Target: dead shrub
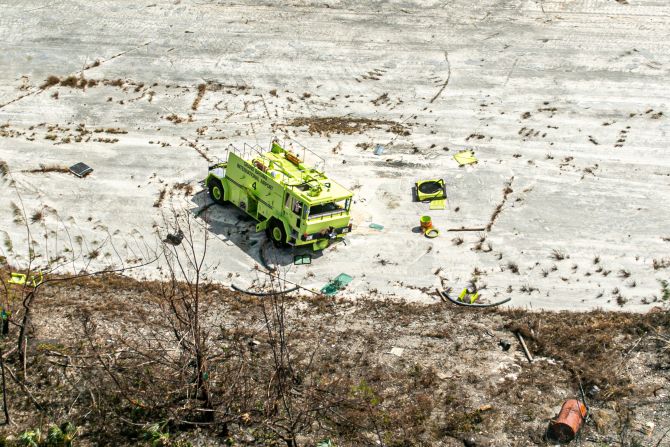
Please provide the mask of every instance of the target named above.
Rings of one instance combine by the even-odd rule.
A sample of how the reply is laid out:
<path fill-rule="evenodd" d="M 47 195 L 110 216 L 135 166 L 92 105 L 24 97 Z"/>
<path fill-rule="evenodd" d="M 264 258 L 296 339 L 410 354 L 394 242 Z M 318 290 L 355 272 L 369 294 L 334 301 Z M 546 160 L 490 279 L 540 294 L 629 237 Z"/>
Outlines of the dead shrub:
<path fill-rule="evenodd" d="M 200 103 L 205 94 L 205 93 L 207 89 L 207 85 L 203 83 L 203 84 L 198 85 L 196 98 L 194 100 L 191 107 L 193 111 L 197 111 Z"/>
<path fill-rule="evenodd" d="M 77 88 L 79 81 L 80 80 L 76 77 L 77 76 L 71 75 L 66 78 L 60 81 L 60 85 L 65 87 L 76 88 Z"/>
<path fill-rule="evenodd" d="M 54 85 L 56 85 L 60 83 L 60 78 L 54 75 L 50 75 L 40 87 L 42 89 L 46 89 Z"/>
<path fill-rule="evenodd" d="M 43 221 L 44 216 L 42 210 L 37 210 L 32 214 L 30 219 L 31 223 L 35 223 Z"/>
<path fill-rule="evenodd" d="M 664 269 L 670 267 L 670 258 L 663 258 L 659 259 L 653 259 L 652 261 L 652 265 L 654 270 Z"/>
<path fill-rule="evenodd" d="M 566 259 L 567 255 L 562 251 L 557 249 L 553 249 L 551 254 L 549 256 L 550 259 L 555 259 L 553 260 L 560 261 Z"/>

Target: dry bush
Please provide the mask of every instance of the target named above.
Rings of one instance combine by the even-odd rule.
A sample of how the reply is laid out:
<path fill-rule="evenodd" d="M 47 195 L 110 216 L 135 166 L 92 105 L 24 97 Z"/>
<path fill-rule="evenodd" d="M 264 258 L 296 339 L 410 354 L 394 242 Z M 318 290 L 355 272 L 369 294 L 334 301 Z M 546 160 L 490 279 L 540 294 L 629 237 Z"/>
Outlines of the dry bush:
<path fill-rule="evenodd" d="M 77 88 L 79 83 L 79 79 L 75 76 L 71 75 L 66 78 L 60 81 L 60 85 L 65 87 L 76 88 Z"/>
<path fill-rule="evenodd" d="M 66 166 L 60 165 L 48 165 L 40 164 L 39 168 L 32 169 L 24 171 L 30 173 L 47 173 L 51 172 L 64 173 L 68 173 L 70 169 Z"/>
<path fill-rule="evenodd" d="M 400 135 L 409 135 L 409 131 L 401 124 L 393 121 L 385 120 L 378 120 L 363 118 L 335 117 L 323 117 L 319 118 L 295 118 L 288 123 L 289 126 L 301 127 L 305 126 L 308 128 L 308 132 L 327 135 L 334 133 L 347 134 L 361 133 L 371 129 L 385 128 L 390 132 Z"/>
<path fill-rule="evenodd" d="M 189 196 L 193 194 L 194 188 L 194 186 L 190 183 L 183 182 L 179 182 L 173 185 L 173 189 L 176 191 L 182 191 L 185 196 Z"/>
<path fill-rule="evenodd" d="M 106 80 L 106 79 L 102 81 L 104 85 L 118 87 L 122 87 L 125 83 L 125 81 L 121 79 L 111 80 Z"/>
<path fill-rule="evenodd" d="M 42 89 L 46 89 L 54 85 L 56 85 L 60 83 L 60 78 L 54 75 L 50 75 L 40 87 Z"/>
<path fill-rule="evenodd" d="M 159 194 L 157 199 L 154 203 L 153 206 L 156 207 L 160 207 L 162 204 L 165 198 L 167 191 L 167 187 L 163 187 L 159 192 Z"/>
<path fill-rule="evenodd" d="M 640 336 L 663 326 L 667 332 L 670 327 L 670 313 L 664 312 L 640 315 L 621 313 L 610 313 L 599 311 L 578 315 L 571 312 L 548 313 L 544 312 L 534 316 L 530 315 L 523 316 L 521 311 L 512 311 L 508 313 L 515 321 L 507 325 L 510 330 L 519 331 L 527 340 L 530 349 L 535 355 L 539 355 L 563 362 L 566 369 L 576 378 L 580 378 L 585 387 L 597 386 L 604 391 L 600 397 L 606 401 L 628 395 L 631 391 L 631 378 L 621 366 L 625 363 L 626 345 L 633 345 Z M 535 328 L 534 335 L 528 328 Z M 537 332 L 541 322 L 541 333 Z"/>
<path fill-rule="evenodd" d="M 30 222 L 33 223 L 42 222 L 44 218 L 44 214 L 42 210 L 37 210 L 31 215 Z"/>
<path fill-rule="evenodd" d="M 555 249 L 554 248 L 549 256 L 549 258 L 554 260 L 559 261 L 566 259 L 567 255 L 561 250 Z"/>
<path fill-rule="evenodd" d="M 203 84 L 198 85 L 196 98 L 194 100 L 191 107 L 193 111 L 197 111 L 200 103 L 205 94 L 207 87 L 207 85 L 203 83 Z"/>

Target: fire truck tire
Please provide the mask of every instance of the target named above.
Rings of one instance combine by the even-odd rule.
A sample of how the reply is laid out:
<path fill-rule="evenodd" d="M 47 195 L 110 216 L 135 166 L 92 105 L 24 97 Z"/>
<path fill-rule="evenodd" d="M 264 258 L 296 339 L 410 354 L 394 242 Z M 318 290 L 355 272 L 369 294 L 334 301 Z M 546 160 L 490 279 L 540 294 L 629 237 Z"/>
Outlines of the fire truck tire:
<path fill-rule="evenodd" d="M 224 197 L 225 197 L 224 192 L 224 188 L 219 180 L 211 180 L 209 187 L 209 194 L 213 201 L 221 206 L 225 202 Z"/>
<path fill-rule="evenodd" d="M 267 234 L 269 239 L 273 242 L 276 247 L 287 247 L 286 236 L 286 232 L 284 226 L 280 221 L 276 219 L 272 219 L 267 228 Z"/>

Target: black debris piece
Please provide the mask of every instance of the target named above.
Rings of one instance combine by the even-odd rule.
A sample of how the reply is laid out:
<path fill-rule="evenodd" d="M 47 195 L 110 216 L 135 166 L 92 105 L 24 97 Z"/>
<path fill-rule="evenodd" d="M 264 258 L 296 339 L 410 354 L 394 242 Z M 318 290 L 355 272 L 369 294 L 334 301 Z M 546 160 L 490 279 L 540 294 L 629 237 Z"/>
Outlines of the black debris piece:
<path fill-rule="evenodd" d="M 175 246 L 179 245 L 182 241 L 184 237 L 184 232 L 183 234 L 182 230 L 178 230 L 177 233 L 173 234 L 168 234 L 165 239 L 164 242 Z"/>
<path fill-rule="evenodd" d="M 84 163 L 83 162 L 79 162 L 69 168 L 69 171 L 81 179 L 93 171 L 93 168 L 92 168 Z"/>

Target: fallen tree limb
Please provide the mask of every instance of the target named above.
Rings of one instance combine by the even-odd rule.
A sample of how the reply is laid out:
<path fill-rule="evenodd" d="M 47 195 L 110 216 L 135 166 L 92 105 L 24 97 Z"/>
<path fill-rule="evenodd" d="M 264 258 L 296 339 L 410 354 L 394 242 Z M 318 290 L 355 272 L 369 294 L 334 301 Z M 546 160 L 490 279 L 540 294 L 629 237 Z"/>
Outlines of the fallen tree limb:
<path fill-rule="evenodd" d="M 529 351 L 521 333 L 517 331 L 515 334 L 518 339 L 525 354 L 530 364 L 531 363 L 532 365 L 533 359 L 533 358 Z"/>
<path fill-rule="evenodd" d="M 280 291 L 260 292 L 255 292 L 247 290 L 240 288 L 233 284 L 230 286 L 236 291 L 250 295 L 255 296 L 267 296 L 283 294 L 289 293 L 299 289 L 299 286 L 295 286 L 292 288 Z"/>
<path fill-rule="evenodd" d="M 512 299 L 509 297 L 501 301 L 494 303 L 481 304 L 475 303 L 469 304 L 471 303 L 465 303 L 452 298 L 446 293 L 438 289 L 437 291 L 439 295 L 443 300 L 443 301 L 447 300 L 454 304 L 461 306 L 473 308 L 486 308 L 495 307 L 508 302 Z"/>

